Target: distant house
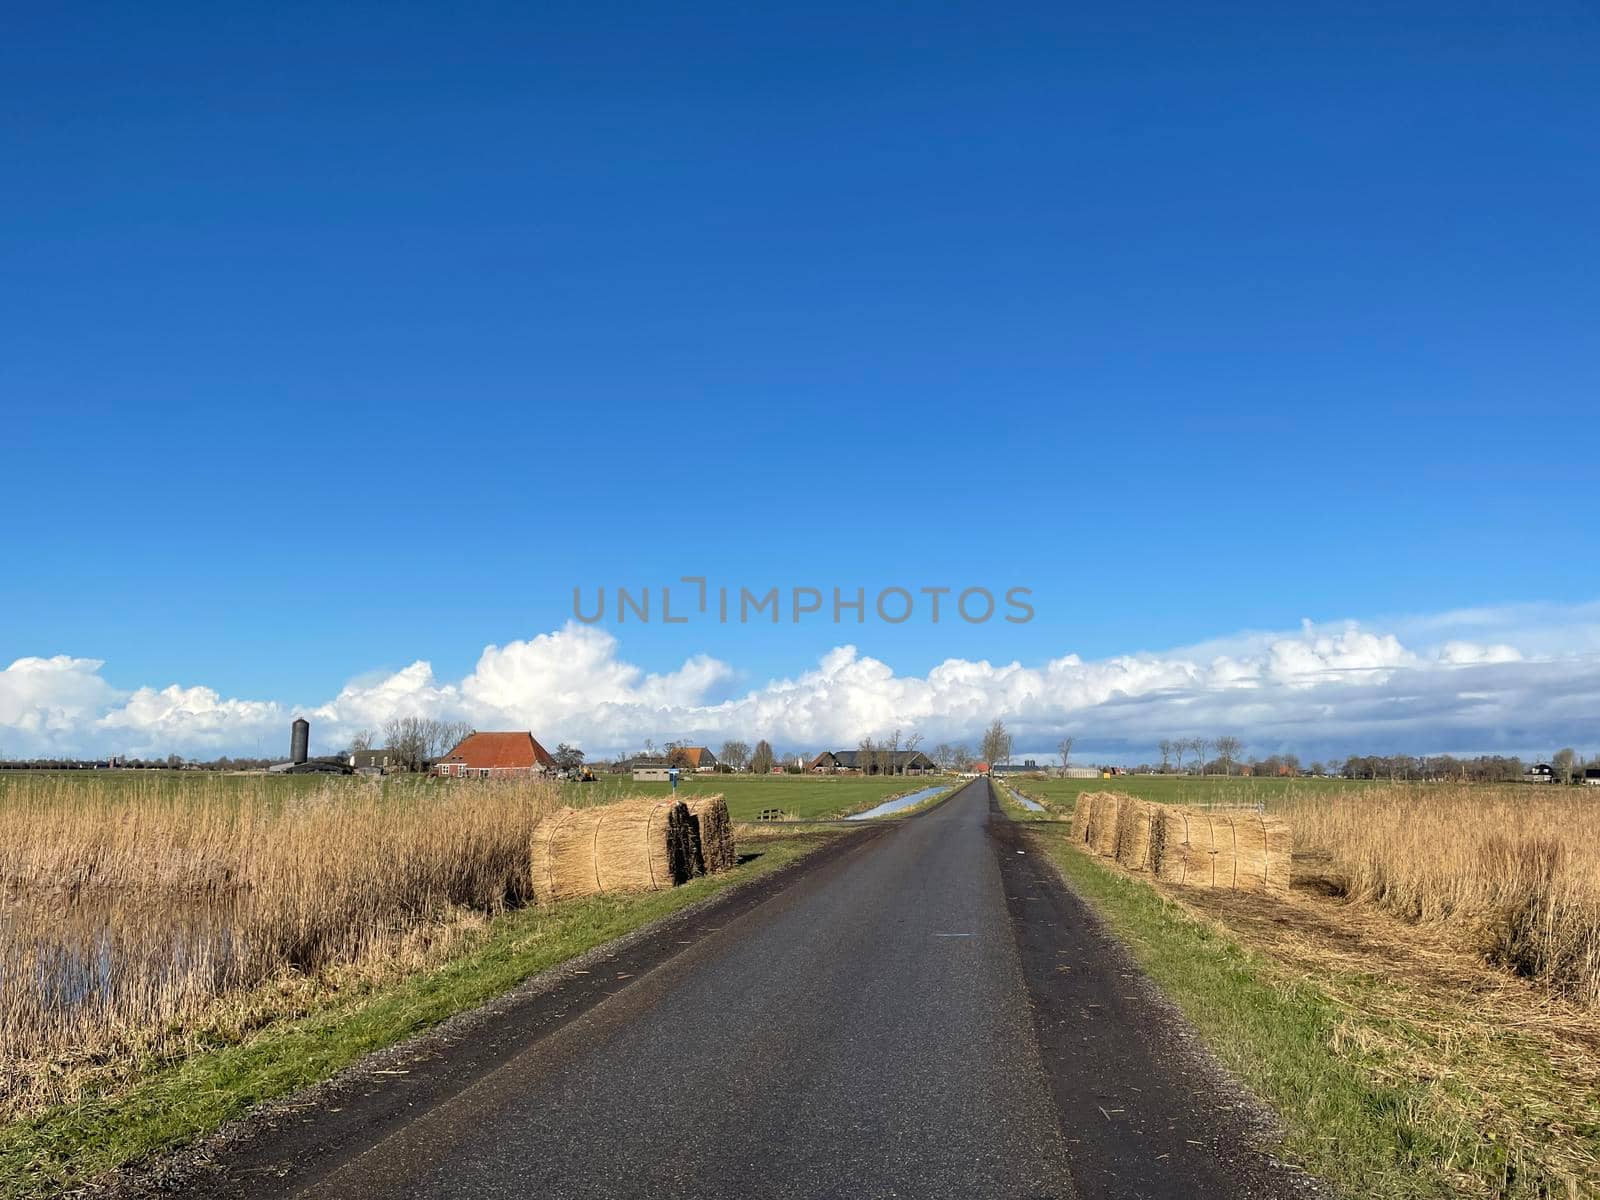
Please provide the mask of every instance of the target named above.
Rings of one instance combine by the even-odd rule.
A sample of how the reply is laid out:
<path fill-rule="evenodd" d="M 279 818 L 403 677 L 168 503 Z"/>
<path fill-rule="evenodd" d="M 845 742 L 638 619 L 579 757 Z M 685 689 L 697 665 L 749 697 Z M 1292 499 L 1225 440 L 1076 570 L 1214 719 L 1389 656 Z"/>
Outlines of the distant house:
<path fill-rule="evenodd" d="M 635 782 L 652 782 L 667 781 L 670 777 L 670 766 L 666 756 L 639 754 L 625 760 L 625 767 Z"/>
<path fill-rule="evenodd" d="M 1583 783 L 1586 786 L 1593 786 L 1600 787 L 1600 767 L 1589 767 L 1584 770 Z"/>
<path fill-rule="evenodd" d="M 529 731 L 512 732 L 474 732 L 431 767 L 433 775 L 448 777 L 489 779 L 520 775 L 541 774 L 555 769 L 554 759 L 534 738 Z"/>
<path fill-rule="evenodd" d="M 398 752 L 387 749 L 371 749 L 351 752 L 349 766 L 358 774 L 380 774 L 409 768 L 411 762 Z"/>
<path fill-rule="evenodd" d="M 670 765 L 698 773 L 712 773 L 718 769 L 719 763 L 714 754 L 707 747 L 676 747 L 669 756 Z"/>
<path fill-rule="evenodd" d="M 919 751 L 908 750 L 863 752 L 855 750 L 823 752 L 810 761 L 806 769 L 812 773 L 843 773 L 917 775 L 934 772 L 938 769 L 931 759 Z"/>
<path fill-rule="evenodd" d="M 1554 771 L 1551 765 L 1546 763 L 1539 763 L 1531 766 L 1524 772 L 1522 777 L 1524 782 L 1535 783 L 1553 783 L 1555 776 Z"/>
<path fill-rule="evenodd" d="M 990 773 L 994 775 L 1009 774 L 1040 774 L 1046 770 L 1033 759 L 1026 759 L 1022 764 L 998 764 L 992 767 Z"/>
<path fill-rule="evenodd" d="M 1101 771 L 1094 767 L 1069 767 L 1061 770 L 1061 774 L 1064 778 L 1089 779 L 1101 777 Z"/>

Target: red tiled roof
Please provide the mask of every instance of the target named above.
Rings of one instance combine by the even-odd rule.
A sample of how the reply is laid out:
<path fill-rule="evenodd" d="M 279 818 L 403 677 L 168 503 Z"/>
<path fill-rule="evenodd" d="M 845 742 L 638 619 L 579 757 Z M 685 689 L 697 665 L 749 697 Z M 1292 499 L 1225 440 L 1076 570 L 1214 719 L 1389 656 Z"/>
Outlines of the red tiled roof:
<path fill-rule="evenodd" d="M 529 731 L 514 732 L 480 732 L 471 734 L 454 748 L 440 762 L 461 763 L 472 769 L 510 769 L 554 766 L 554 759 L 533 737 Z"/>
<path fill-rule="evenodd" d="M 683 747 L 682 752 L 685 756 L 689 766 L 696 769 L 701 765 L 702 757 L 709 755 L 709 751 L 703 747 Z"/>

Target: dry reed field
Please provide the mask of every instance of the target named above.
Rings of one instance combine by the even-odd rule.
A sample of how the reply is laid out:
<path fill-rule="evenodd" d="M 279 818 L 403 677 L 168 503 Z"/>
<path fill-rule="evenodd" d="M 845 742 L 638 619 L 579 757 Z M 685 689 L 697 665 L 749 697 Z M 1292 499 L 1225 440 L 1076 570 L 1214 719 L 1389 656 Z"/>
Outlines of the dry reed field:
<path fill-rule="evenodd" d="M 400 969 L 434 961 L 451 942 L 495 913 L 533 900 L 529 849 L 535 825 L 562 802 L 556 786 L 539 781 L 397 786 L 341 779 L 291 789 L 261 777 L 130 780 L 101 788 L 42 774 L 8 781 L 0 800 L 0 1121 L 67 1098 L 99 1064 L 177 1049 L 196 1023 L 249 1016 L 217 1017 L 219 1002 L 270 987 L 288 991 L 323 972 Z"/>
<path fill-rule="evenodd" d="M 1395 785 L 1292 803 L 1281 810 L 1291 823 L 1300 867 L 1317 862 L 1334 888 L 1355 902 L 1374 905 L 1411 922 L 1452 929 L 1466 937 L 1490 960 L 1587 1005 L 1600 1006 L 1600 803 L 1578 789 L 1511 787 Z"/>

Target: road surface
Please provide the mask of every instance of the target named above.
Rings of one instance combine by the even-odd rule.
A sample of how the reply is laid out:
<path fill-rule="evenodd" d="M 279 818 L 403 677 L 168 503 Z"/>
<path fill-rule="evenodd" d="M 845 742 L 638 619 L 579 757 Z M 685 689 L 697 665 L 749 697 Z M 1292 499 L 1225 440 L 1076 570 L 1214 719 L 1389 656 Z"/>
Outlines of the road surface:
<path fill-rule="evenodd" d="M 480 1064 L 465 1043 L 440 1070 L 456 1072 L 397 1101 L 377 1084 L 320 1120 L 300 1118 L 282 1141 L 254 1146 L 215 1188 L 219 1193 L 355 1200 L 524 1197 L 1112 1197 L 1209 1198 L 1300 1194 L 1302 1185 L 1256 1150 L 1252 1110 L 1194 1049 L 1181 1026 L 1084 909 L 993 805 L 987 780 L 978 780 L 935 809 L 826 853 L 782 887 L 710 916 L 637 962 L 624 956 L 607 964 L 605 986 L 570 1004 L 542 1030 L 500 1032 L 499 1052 Z"/>

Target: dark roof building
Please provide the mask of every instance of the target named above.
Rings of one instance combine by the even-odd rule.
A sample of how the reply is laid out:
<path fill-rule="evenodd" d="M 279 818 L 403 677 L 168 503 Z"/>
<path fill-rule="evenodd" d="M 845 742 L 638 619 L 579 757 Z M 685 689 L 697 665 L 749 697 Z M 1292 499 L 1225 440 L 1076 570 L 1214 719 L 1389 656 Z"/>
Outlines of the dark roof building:
<path fill-rule="evenodd" d="M 1045 773 L 1046 768 L 1042 767 L 1033 759 L 1027 759 L 1021 764 L 1007 763 L 994 765 L 989 773 L 996 775 L 1011 774 Z"/>
<path fill-rule="evenodd" d="M 714 754 L 707 747 L 676 747 L 668 757 L 671 765 L 697 772 L 714 772 L 719 764 Z"/>
<path fill-rule="evenodd" d="M 814 773 L 833 773 L 841 771 L 855 771 L 869 775 L 881 773 L 917 775 L 937 770 L 936 764 L 920 751 L 908 750 L 862 752 L 857 749 L 833 752 L 823 752 L 811 761 L 807 769 Z"/>
<path fill-rule="evenodd" d="M 381 772 L 389 770 L 399 770 L 409 767 L 409 761 L 397 751 L 381 748 L 377 749 L 360 750 L 352 752 L 349 765 L 357 772 Z"/>

